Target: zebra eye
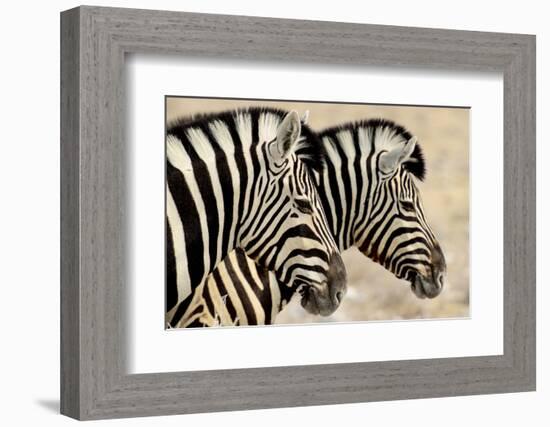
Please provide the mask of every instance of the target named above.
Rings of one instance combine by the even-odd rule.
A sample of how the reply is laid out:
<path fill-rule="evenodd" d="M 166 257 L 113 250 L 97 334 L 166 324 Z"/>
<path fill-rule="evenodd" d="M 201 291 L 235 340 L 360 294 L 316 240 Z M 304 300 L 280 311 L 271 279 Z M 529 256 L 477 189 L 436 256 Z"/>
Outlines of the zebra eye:
<path fill-rule="evenodd" d="M 296 206 L 299 211 L 305 214 L 312 214 L 313 212 L 313 208 L 309 200 L 307 199 L 295 199 Z"/>
<path fill-rule="evenodd" d="M 409 212 L 414 212 L 415 210 L 415 208 L 413 202 L 409 201 L 401 201 L 401 207 L 404 211 Z"/>

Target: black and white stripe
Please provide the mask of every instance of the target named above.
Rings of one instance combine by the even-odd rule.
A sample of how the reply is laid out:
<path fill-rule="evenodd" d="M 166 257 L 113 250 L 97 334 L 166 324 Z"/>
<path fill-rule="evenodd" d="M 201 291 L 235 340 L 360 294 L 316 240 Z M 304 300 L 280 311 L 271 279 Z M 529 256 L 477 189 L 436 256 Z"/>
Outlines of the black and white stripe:
<path fill-rule="evenodd" d="M 443 254 L 426 220 L 415 180 L 424 180 L 425 164 L 421 149 L 416 140 L 408 131 L 392 122 L 378 119 L 352 123 L 328 129 L 318 133 L 326 152 L 325 163 L 317 178 L 319 193 L 331 231 L 341 252 L 354 245 L 366 256 L 379 263 L 400 278 L 408 280 L 414 293 L 420 298 L 437 296 L 441 292 L 446 265 Z M 229 254 L 216 272 L 207 279 L 203 295 L 197 297 L 197 306 L 202 306 L 203 311 L 197 310 L 195 326 L 243 324 L 270 324 L 292 295 L 286 286 L 277 286 L 276 278 L 257 266 L 240 250 Z M 302 305 L 307 304 L 310 297 L 305 287 L 302 291 Z M 245 308 L 242 300 L 248 300 Z"/>
<path fill-rule="evenodd" d="M 312 180 L 311 169 L 319 166 L 323 151 L 318 139 L 306 126 L 302 126 L 296 113 L 272 109 L 254 108 L 204 116 L 196 119 L 176 122 L 168 128 L 166 148 L 167 275 L 166 308 L 168 325 L 174 327 L 192 317 L 194 310 L 192 300 L 196 289 L 202 287 L 207 277 L 227 254 L 236 248 L 240 248 L 261 267 L 273 272 L 279 283 L 300 283 L 317 288 L 319 298 L 326 312 L 335 310 L 345 286 L 345 276 L 333 277 L 331 271 L 343 268 Z"/>

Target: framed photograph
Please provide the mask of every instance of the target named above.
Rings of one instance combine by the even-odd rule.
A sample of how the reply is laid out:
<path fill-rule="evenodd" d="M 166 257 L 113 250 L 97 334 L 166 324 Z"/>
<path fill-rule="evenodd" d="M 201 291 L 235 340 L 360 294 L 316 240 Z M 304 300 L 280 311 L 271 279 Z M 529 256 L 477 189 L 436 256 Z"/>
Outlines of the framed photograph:
<path fill-rule="evenodd" d="M 344 403 L 535 390 L 535 36 L 476 32 L 81 6 L 61 13 L 61 413 L 79 420 Z"/>
<path fill-rule="evenodd" d="M 362 104 L 344 103 L 166 96 L 166 102 L 168 187 L 166 201 L 168 243 L 166 247 L 166 323 L 168 328 L 262 325 L 409 319 L 460 318 L 469 317 L 469 164 L 470 108 L 462 107 Z M 347 280 L 328 282 L 326 296 L 322 286 L 324 253 L 310 253 L 310 248 L 321 250 L 313 230 L 306 227 L 311 213 L 307 201 L 280 201 L 289 206 L 291 218 L 306 229 L 298 230 L 291 221 L 287 229 L 296 230 L 288 241 L 284 241 L 285 220 L 259 221 L 260 230 L 274 240 L 260 245 L 266 251 L 275 246 L 292 246 L 295 256 L 281 257 L 280 265 L 269 269 L 245 253 L 246 243 L 221 258 L 217 245 L 206 262 L 217 266 L 205 270 L 212 271 L 194 292 L 183 290 L 191 287 L 191 278 L 183 266 L 195 267 L 204 265 L 205 248 L 209 248 L 216 235 L 223 220 L 236 221 L 238 211 L 247 211 L 246 193 L 239 197 L 229 218 L 225 213 L 234 200 L 214 195 L 232 194 L 234 186 L 246 190 L 246 185 L 240 185 L 242 170 L 251 175 L 245 161 L 218 153 L 216 162 L 207 163 L 221 148 L 220 141 L 238 147 L 245 132 L 231 114 L 243 120 L 257 113 L 260 121 L 292 111 L 302 112 L 305 138 L 310 128 L 318 138 L 311 140 L 324 150 L 320 164 L 313 166 L 313 179 L 318 190 L 328 230 L 342 259 Z M 204 167 L 209 167 L 209 181 L 198 182 L 193 204 L 183 191 L 179 179 L 191 176 L 177 167 L 183 161 L 176 149 L 204 145 L 206 136 L 213 141 L 212 156 L 205 155 L 189 163 L 198 181 Z M 399 150 L 414 138 L 409 155 L 402 160 L 403 173 L 386 178 L 373 159 L 389 147 Z M 199 232 L 198 250 L 185 252 L 184 234 L 191 234 L 202 225 L 190 222 L 189 205 L 204 211 L 206 232 Z M 254 216 L 261 217 L 261 207 L 249 208 Z M 329 298 L 339 292 L 344 295 L 341 301 Z M 305 236 L 307 249 L 299 248 Z M 483 93 L 489 100 L 499 95 Z"/>

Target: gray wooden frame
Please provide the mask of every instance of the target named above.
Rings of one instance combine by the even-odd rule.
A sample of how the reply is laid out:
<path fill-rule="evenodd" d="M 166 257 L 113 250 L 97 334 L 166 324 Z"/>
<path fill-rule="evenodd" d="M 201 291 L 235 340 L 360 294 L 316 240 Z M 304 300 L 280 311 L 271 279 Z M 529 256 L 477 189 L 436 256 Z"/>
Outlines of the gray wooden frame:
<path fill-rule="evenodd" d="M 535 390 L 535 36 L 430 29 L 124 9 L 81 7 L 61 13 L 61 412 L 78 420 L 312 405 Z M 124 135 L 124 69 L 125 53 L 162 53 L 230 59 L 256 59 L 321 64 L 408 66 L 455 70 L 488 70 L 504 73 L 504 355 L 493 356 L 283 367 L 127 375 L 125 368 L 126 329 L 124 295 L 128 266 L 125 258 L 127 229 L 125 221 L 126 149 Z"/>

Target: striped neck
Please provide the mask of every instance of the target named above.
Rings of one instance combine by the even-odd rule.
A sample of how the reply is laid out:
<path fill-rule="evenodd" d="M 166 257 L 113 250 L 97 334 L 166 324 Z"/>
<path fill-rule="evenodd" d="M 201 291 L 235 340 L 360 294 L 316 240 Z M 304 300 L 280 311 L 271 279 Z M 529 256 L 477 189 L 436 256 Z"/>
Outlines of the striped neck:
<path fill-rule="evenodd" d="M 358 233 L 372 213 L 373 199 L 372 195 L 377 194 L 379 182 L 376 172 L 377 159 L 380 153 L 377 153 L 367 130 L 356 127 L 325 132 L 321 136 L 327 155 L 324 167 L 318 178 L 319 194 L 332 232 L 339 250 L 344 251 L 357 243 Z"/>

